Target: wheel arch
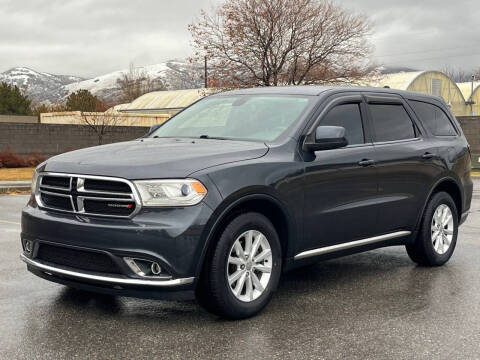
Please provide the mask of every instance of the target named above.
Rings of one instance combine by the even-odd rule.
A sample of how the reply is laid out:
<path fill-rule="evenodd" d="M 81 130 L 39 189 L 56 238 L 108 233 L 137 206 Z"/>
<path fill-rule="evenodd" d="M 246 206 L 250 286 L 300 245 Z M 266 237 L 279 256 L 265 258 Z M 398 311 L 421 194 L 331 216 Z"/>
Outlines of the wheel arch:
<path fill-rule="evenodd" d="M 443 177 L 436 182 L 432 187 L 425 201 L 417 223 L 416 229 L 419 229 L 422 217 L 428 202 L 434 194 L 443 191 L 449 194 L 452 198 L 457 208 L 458 220 L 460 221 L 462 215 L 463 205 L 463 195 L 459 183 L 454 178 L 450 177 Z"/>
<path fill-rule="evenodd" d="M 257 193 L 253 194 L 244 195 L 239 198 L 229 200 L 225 200 L 223 204 L 219 206 L 218 212 L 212 216 L 211 220 L 207 223 L 207 232 L 204 237 L 205 238 L 204 247 L 201 254 L 201 258 L 198 264 L 196 272 L 196 276 L 201 276 L 205 262 L 213 246 L 215 240 L 228 223 L 235 217 L 242 213 L 251 212 L 256 212 L 260 213 L 269 219 L 274 226 L 278 234 L 280 240 L 282 251 L 282 258 L 286 258 L 289 251 L 289 245 L 293 244 L 295 240 L 295 231 L 296 227 L 295 222 L 291 214 L 289 214 L 286 205 L 272 195 L 268 194 Z"/>

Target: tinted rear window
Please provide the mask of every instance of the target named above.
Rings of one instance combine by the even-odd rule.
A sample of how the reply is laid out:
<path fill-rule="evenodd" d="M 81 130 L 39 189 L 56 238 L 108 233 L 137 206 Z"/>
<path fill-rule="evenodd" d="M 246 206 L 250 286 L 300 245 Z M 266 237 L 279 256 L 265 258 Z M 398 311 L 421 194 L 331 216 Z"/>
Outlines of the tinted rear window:
<path fill-rule="evenodd" d="M 411 105 L 423 123 L 432 134 L 438 136 L 453 136 L 457 135 L 456 131 L 447 115 L 445 113 L 441 108 L 432 104 L 422 102 L 418 101 L 410 101 Z"/>
<path fill-rule="evenodd" d="M 402 140 L 415 138 L 415 128 L 410 118 L 403 105 L 379 104 L 371 104 L 369 106 L 372 118 L 376 142 Z"/>

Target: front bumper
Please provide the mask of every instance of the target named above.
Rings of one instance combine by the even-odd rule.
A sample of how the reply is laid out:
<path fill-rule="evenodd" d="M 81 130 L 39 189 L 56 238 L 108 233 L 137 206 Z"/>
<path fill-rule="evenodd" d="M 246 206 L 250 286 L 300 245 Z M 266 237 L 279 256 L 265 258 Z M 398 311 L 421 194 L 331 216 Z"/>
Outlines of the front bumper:
<path fill-rule="evenodd" d="M 134 279 L 122 277 L 107 276 L 93 273 L 69 270 L 61 267 L 48 265 L 40 261 L 33 260 L 21 253 L 21 260 L 34 269 L 50 274 L 62 277 L 77 279 L 81 281 L 87 281 L 91 282 L 111 285 L 130 286 L 166 287 L 179 286 L 193 283 L 195 278 L 194 277 L 163 280 L 150 280 Z"/>
<path fill-rule="evenodd" d="M 194 283 L 195 277 L 170 280 L 146 280 L 115 277 L 70 270 L 56 266 L 50 266 L 39 261 L 35 261 L 22 254 L 20 257 L 27 265 L 27 269 L 32 273 L 44 279 L 71 287 L 87 291 L 119 296 L 128 296 L 142 298 L 169 300 L 189 300 L 195 297 L 194 289 L 190 286 Z"/>
<path fill-rule="evenodd" d="M 37 275 L 48 280 L 83 289 L 122 295 L 155 298 L 168 298 L 175 293 L 189 292 L 189 296 L 172 296 L 176 298 L 190 298 L 195 287 L 195 281 L 204 248 L 204 227 L 213 212 L 205 203 L 195 206 L 178 209 L 157 209 L 143 210 L 132 219 L 97 218 L 41 210 L 34 204 L 30 204 L 22 211 L 22 244 L 25 252 L 21 255 L 22 260 L 27 263 L 28 270 Z M 109 258 L 119 271 L 115 273 L 96 272 L 64 263 L 54 263 L 38 257 L 38 248 L 44 244 L 64 249 L 71 249 L 96 253 Z M 159 278 L 152 277 L 146 278 L 134 273 L 124 261 L 125 257 L 139 258 L 159 263 L 164 272 Z M 33 249 L 30 253 L 25 251 L 25 241 L 33 243 Z"/>

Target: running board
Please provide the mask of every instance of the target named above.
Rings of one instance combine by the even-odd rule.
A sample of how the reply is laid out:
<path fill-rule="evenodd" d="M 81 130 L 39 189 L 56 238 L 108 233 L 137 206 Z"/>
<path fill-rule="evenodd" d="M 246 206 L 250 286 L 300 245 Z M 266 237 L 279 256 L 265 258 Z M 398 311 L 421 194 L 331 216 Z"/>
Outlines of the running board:
<path fill-rule="evenodd" d="M 375 243 L 383 241 L 406 236 L 412 233 L 409 231 L 399 231 L 397 232 L 391 233 L 373 237 L 341 244 L 325 247 L 315 249 L 302 252 L 296 255 L 295 255 L 294 259 L 297 260 L 314 256 L 331 253 L 356 247 Z"/>

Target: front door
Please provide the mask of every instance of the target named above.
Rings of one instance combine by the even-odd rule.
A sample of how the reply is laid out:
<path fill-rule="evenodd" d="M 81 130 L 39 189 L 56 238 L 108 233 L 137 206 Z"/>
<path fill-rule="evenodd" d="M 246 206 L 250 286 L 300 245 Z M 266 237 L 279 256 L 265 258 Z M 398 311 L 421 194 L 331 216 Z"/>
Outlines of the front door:
<path fill-rule="evenodd" d="M 342 126 L 346 129 L 347 147 L 335 149 L 317 151 L 305 160 L 305 176 L 304 242 L 301 251 L 315 249 L 366 238 L 373 236 L 376 228 L 377 210 L 376 204 L 377 188 L 375 160 L 375 152 L 369 135 L 365 127 L 365 106 L 360 95 L 352 95 L 337 99 L 324 110 L 314 126 L 313 132 L 318 125 Z"/>

